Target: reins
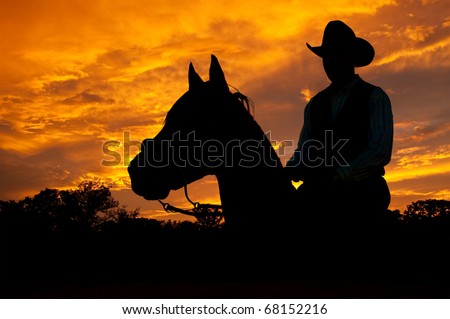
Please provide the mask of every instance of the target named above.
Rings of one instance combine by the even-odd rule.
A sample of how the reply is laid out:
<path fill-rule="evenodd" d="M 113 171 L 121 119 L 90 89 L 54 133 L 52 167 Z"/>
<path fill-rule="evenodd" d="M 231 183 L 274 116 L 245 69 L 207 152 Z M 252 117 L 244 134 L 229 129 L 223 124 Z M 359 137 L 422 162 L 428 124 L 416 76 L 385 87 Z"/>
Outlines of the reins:
<path fill-rule="evenodd" d="M 204 224 L 208 224 L 210 226 L 217 226 L 221 222 L 223 218 L 223 214 L 222 205 L 212 204 L 207 203 L 203 204 L 191 200 L 188 194 L 188 185 L 185 178 L 184 189 L 184 193 L 186 198 L 190 204 L 194 207 L 190 209 L 185 209 L 174 206 L 168 203 L 158 199 L 158 201 L 162 206 L 167 213 L 179 213 L 191 216 L 196 217 L 198 221 Z"/>

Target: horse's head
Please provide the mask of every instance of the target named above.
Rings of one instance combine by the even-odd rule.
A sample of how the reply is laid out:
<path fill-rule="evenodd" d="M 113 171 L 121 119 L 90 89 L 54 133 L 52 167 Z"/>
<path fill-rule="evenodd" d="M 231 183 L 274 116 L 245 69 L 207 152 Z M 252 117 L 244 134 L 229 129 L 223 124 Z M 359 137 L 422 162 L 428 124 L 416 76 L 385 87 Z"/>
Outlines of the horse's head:
<path fill-rule="evenodd" d="M 128 168 L 133 191 L 139 195 L 149 200 L 163 199 L 167 197 L 170 191 L 178 189 L 209 174 L 214 174 L 215 169 L 223 165 L 223 160 L 225 149 L 224 143 L 231 136 L 233 131 L 251 117 L 248 111 L 248 101 L 242 94 L 230 92 L 222 69 L 216 57 L 212 55 L 211 60 L 209 81 L 204 82 L 196 72 L 191 62 L 188 73 L 189 83 L 189 90 L 179 98 L 167 114 L 164 127 L 153 139 L 147 139 L 143 141 L 140 152 L 131 162 Z"/>

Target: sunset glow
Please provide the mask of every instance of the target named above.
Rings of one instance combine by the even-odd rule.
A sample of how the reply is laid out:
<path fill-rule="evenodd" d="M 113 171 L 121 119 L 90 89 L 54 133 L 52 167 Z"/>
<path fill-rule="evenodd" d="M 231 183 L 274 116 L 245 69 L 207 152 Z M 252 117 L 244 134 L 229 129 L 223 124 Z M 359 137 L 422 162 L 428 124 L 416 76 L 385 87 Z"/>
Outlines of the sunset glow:
<path fill-rule="evenodd" d="M 75 188 L 83 179 L 99 179 L 111 185 L 114 197 L 131 208 L 140 207 L 144 216 L 165 217 L 158 202 L 147 202 L 131 192 L 126 161 L 138 151 L 137 144 L 145 138 L 152 137 L 161 129 L 166 113 L 177 99 L 188 89 L 187 76 L 188 64 L 192 61 L 200 75 L 206 79 L 211 53 L 219 58 L 229 83 L 251 98 L 255 104 L 255 118 L 280 149 L 283 141 L 297 141 L 303 122 L 303 110 L 309 98 L 329 84 L 319 58 L 307 49 L 305 43 L 320 45 L 324 28 L 329 20 L 341 19 L 354 29 L 357 35 L 371 41 L 377 53 L 372 64 L 356 71 L 364 79 L 383 88 L 391 98 L 395 124 L 394 153 L 385 175 L 393 196 L 390 209 L 403 209 L 414 200 L 429 198 L 450 199 L 450 41 L 450 2 L 446 0 L 308 1 L 215 1 L 73 0 L 5 0 L 0 3 L 0 139 L 1 167 L 0 200 L 18 199 L 35 194 L 45 188 Z M 190 195 L 197 201 L 219 203 L 218 187 L 214 177 L 209 177 L 190 185 Z M 119 142 L 114 150 L 121 154 L 121 164 L 114 166 L 101 166 L 102 160 L 112 160 L 102 152 L 103 143 L 112 140 Z M 175 205 L 187 205 L 182 191 L 176 191 L 167 198 Z M 284 164 L 295 148 L 285 147 L 281 158 Z"/>

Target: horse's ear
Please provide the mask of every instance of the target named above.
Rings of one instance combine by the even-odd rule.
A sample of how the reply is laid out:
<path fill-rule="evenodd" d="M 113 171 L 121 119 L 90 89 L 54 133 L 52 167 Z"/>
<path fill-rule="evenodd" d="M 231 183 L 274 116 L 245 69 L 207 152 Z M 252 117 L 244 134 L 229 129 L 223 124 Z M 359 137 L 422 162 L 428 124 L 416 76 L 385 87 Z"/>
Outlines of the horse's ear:
<path fill-rule="evenodd" d="M 210 81 L 221 88 L 225 89 L 227 91 L 229 90 L 228 85 L 226 81 L 224 73 L 222 69 L 216 56 L 215 55 L 211 55 L 211 62 L 209 74 L 210 74 Z"/>
<path fill-rule="evenodd" d="M 188 77 L 189 81 L 189 90 L 195 89 L 199 87 L 203 82 L 203 81 L 199 75 L 198 75 L 193 66 L 192 61 L 189 65 Z"/>

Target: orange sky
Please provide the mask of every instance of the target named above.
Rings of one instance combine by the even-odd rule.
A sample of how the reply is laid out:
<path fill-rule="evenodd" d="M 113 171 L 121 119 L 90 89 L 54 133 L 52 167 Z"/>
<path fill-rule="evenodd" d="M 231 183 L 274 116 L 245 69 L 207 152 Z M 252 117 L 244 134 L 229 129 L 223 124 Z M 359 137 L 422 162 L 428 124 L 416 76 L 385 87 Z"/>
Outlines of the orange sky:
<path fill-rule="evenodd" d="M 429 198 L 450 199 L 450 27 L 450 2 L 445 0 L 399 1 L 388 0 L 366 1 L 300 1 L 228 1 L 80 0 L 3 0 L 0 4 L 0 141 L 1 175 L 0 199 L 19 199 L 36 193 L 46 187 L 73 187 L 86 178 L 99 178 L 113 186 L 114 196 L 131 208 L 140 207 L 145 216 L 165 216 L 157 202 L 147 202 L 130 191 L 126 166 L 106 167 L 100 165 L 101 161 L 110 159 L 102 153 L 102 144 L 108 140 L 122 141 L 126 131 L 133 141 L 154 136 L 160 129 L 167 110 L 187 89 L 187 68 L 190 61 L 194 63 L 198 72 L 206 79 L 211 52 L 218 56 L 226 73 L 228 82 L 253 99 L 256 110 L 256 119 L 275 141 L 297 140 L 303 122 L 302 115 L 308 98 L 329 84 L 319 59 L 306 48 L 305 43 L 320 45 L 324 27 L 329 20 L 340 19 L 350 25 L 358 35 L 370 41 L 376 49 L 376 57 L 372 65 L 356 70 L 364 79 L 383 88 L 390 96 L 393 107 L 395 126 L 394 154 L 386 175 L 392 194 L 391 208 L 403 209 L 414 200 Z M 191 198 L 200 201 L 218 202 L 218 190 L 214 178 L 208 178 L 190 185 Z M 185 203 L 182 190 L 170 194 L 169 200 L 174 204 Z M 294 149 L 287 149 L 283 163 Z"/>

